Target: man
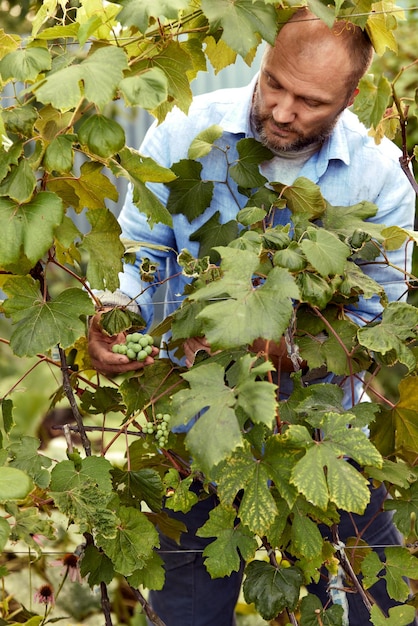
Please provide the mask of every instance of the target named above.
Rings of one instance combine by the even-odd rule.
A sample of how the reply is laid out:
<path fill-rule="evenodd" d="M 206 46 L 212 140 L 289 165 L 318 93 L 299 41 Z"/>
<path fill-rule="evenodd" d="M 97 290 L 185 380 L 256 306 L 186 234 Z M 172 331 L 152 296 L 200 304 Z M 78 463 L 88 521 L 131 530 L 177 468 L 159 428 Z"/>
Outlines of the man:
<path fill-rule="evenodd" d="M 227 89 L 195 98 L 188 115 L 175 109 L 160 126 L 153 125 L 139 151 L 168 167 L 186 157 L 190 143 L 199 132 L 216 123 L 225 130 L 218 144 L 234 158 L 237 142 L 244 137 L 255 137 L 274 153 L 275 157 L 260 168 L 267 179 L 291 185 L 298 176 L 305 176 L 320 186 L 323 196 L 334 206 L 349 206 L 364 200 L 376 203 L 379 210 L 373 221 L 408 228 L 413 228 L 415 195 L 399 165 L 400 151 L 390 142 L 384 139 L 379 146 L 368 135 L 367 131 L 347 108 L 354 100 L 359 79 L 368 69 L 372 56 L 372 46 L 361 30 L 343 22 L 336 24 L 332 30 L 303 8 L 280 30 L 274 47 L 269 47 L 263 57 L 259 73 L 248 87 L 236 89 Z M 207 500 L 185 516 L 178 515 L 187 524 L 189 532 L 182 541 L 183 553 L 178 555 L 178 546 L 165 542 L 162 550 L 173 549 L 173 554 L 165 556 L 167 577 L 163 592 L 151 592 L 151 604 L 168 626 L 231 626 L 234 622 L 234 609 L 241 583 L 241 572 L 226 579 L 212 581 L 205 571 L 200 553 L 206 543 L 194 536 L 194 532 L 202 523 L 215 503 Z M 231 179 L 228 186 L 216 183 L 212 202 L 208 210 L 190 223 L 182 214 L 173 215 L 173 228 L 158 223 L 151 229 L 128 197 L 119 219 L 126 238 L 163 245 L 175 252 L 185 248 L 198 257 L 198 243 L 190 239 L 191 235 L 218 210 L 223 223 L 236 218 L 236 213 L 248 201 L 239 191 Z M 110 351 L 108 346 L 119 339 L 104 340 L 95 318 L 90 335 L 90 351 L 93 364 L 101 371 L 114 374 L 145 366 Z M 179 306 L 186 281 L 179 270 L 175 253 L 153 249 L 140 252 L 158 264 L 160 278 L 173 277 L 168 282 L 165 315 L 169 314 Z M 123 304 L 138 296 L 142 289 L 137 266 L 128 265 L 122 275 L 120 293 L 102 295 L 103 304 Z M 384 287 L 390 300 L 398 300 L 405 292 L 404 274 L 379 266 L 367 272 Z M 372 524 L 363 537 L 373 545 L 399 543 L 399 538 L 387 514 L 379 518 L 379 529 Z M 214 150 L 202 160 L 202 179 L 218 181 L 225 179 L 225 162 L 221 151 Z M 358 595 L 350 594 L 350 626 L 361 626 L 370 623 L 368 613 Z M 210 350 L 204 338 L 194 338 L 185 343 L 186 364 L 191 365 L 198 349 Z M 382 493 L 373 499 L 365 516 L 354 516 L 358 528 L 365 528 L 382 503 Z M 148 288 L 137 300 L 144 318 L 150 323 L 152 319 L 152 293 Z M 274 346 L 270 355 L 274 363 L 280 363 L 282 371 L 291 370 L 284 344 Z M 369 320 L 380 310 L 378 300 L 364 301 L 357 315 Z M 345 515 L 340 527 L 341 538 L 355 534 L 352 517 Z M 149 186 L 163 203 L 167 203 L 169 191 L 164 185 L 153 184 Z M 385 610 L 390 604 L 384 589 L 375 588 L 373 592 L 379 605 Z M 391 260 L 394 266 L 405 267 L 405 250 L 392 252 Z M 279 211 L 281 223 L 287 223 L 291 217 L 287 211 Z M 317 590 L 324 603 L 329 599 L 325 590 Z M 346 397 L 347 406 L 359 398 Z M 154 362 L 150 356 L 145 365 Z"/>

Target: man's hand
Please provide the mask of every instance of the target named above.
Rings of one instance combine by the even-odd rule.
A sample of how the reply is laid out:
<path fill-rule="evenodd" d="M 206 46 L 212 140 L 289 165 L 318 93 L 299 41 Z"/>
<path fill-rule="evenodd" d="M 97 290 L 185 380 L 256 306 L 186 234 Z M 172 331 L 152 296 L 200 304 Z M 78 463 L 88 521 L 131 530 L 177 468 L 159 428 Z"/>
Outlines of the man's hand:
<path fill-rule="evenodd" d="M 194 337 L 186 340 L 183 345 L 186 359 L 186 365 L 189 369 L 193 365 L 197 352 L 202 350 L 206 352 L 211 355 L 212 354 L 210 346 L 206 339 L 203 337 Z"/>
<path fill-rule="evenodd" d="M 107 375 L 115 375 L 127 372 L 141 369 L 154 363 L 154 358 L 159 352 L 158 348 L 153 347 L 153 352 L 142 362 L 131 360 L 125 355 L 114 353 L 112 351 L 112 346 L 116 344 L 125 342 L 126 336 L 123 332 L 113 336 L 106 335 L 102 330 L 99 323 L 102 313 L 98 313 L 91 318 L 89 330 L 88 345 L 89 352 L 92 365 L 97 371 Z"/>
<path fill-rule="evenodd" d="M 287 345 L 283 336 L 280 343 L 264 340 L 266 339 L 259 339 L 255 340 L 250 348 L 254 352 L 267 354 L 268 357 L 272 362 L 278 372 L 295 372 L 295 367 L 288 354 Z M 300 361 L 300 368 L 304 367 L 307 363 Z"/>

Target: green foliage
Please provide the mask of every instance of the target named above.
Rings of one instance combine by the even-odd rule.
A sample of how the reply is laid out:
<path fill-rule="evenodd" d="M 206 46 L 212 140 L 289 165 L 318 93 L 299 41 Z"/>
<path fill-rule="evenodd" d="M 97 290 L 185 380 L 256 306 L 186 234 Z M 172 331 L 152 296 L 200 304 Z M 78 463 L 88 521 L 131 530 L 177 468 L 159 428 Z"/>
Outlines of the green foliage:
<path fill-rule="evenodd" d="M 240 140 L 234 160 L 221 140 L 223 130 L 215 125 L 199 134 L 190 145 L 187 158 L 167 169 L 127 145 L 124 130 L 111 112 L 114 99 L 148 111 L 160 122 L 175 105 L 187 114 L 192 96 L 190 81 L 211 62 L 217 72 L 240 56 L 250 65 L 261 42 L 273 43 L 277 29 L 295 10 L 294 2 L 278 4 L 269 0 L 126 0 L 104 4 L 97 0 L 69 3 L 46 0 L 33 8 L 31 32 L 26 37 L 0 30 L 0 74 L 4 100 L 0 116 L 0 215 L 3 228 L 0 246 L 1 311 L 9 323 L 1 342 L 13 380 L 2 380 L 0 435 L 0 549 L 21 542 L 41 557 L 37 534 L 53 544 L 58 538 L 57 516 L 73 531 L 81 545 L 80 571 L 90 587 L 106 588 L 122 578 L 132 587 L 163 588 L 164 576 L 156 527 L 177 542 L 185 528 L 162 511 L 163 497 L 169 510 L 186 512 L 215 489 L 220 501 L 197 535 L 211 539 L 203 554 L 210 576 L 222 577 L 240 569 L 240 556 L 247 562 L 243 596 L 268 621 L 284 610 L 303 626 L 342 624 L 342 607 L 323 607 L 317 597 L 300 593 L 303 586 L 318 578 L 321 567 L 335 568 L 334 546 L 321 538 L 317 524 L 338 525 L 338 509 L 362 514 L 369 500 L 368 480 L 385 483 L 393 497 L 384 504 L 408 542 L 418 537 L 417 422 L 416 307 L 403 302 L 387 303 L 383 288 L 363 273 L 360 262 L 385 262 L 387 252 L 415 242 L 417 234 L 368 222 L 378 208 L 365 200 L 350 207 L 332 206 L 313 182 L 299 177 L 291 187 L 261 176 L 259 166 L 274 155 L 254 139 Z M 200 248 L 197 259 L 187 250 L 174 251 L 189 283 L 181 307 L 152 334 L 172 331 L 171 348 L 181 356 L 184 339 L 205 335 L 216 353 L 199 355 L 189 370 L 164 357 L 138 373 L 110 380 L 91 370 L 86 338 L 87 320 L 101 304 L 92 289 L 116 291 L 123 262 L 142 250 L 143 242 L 120 241 L 120 227 L 106 204 L 119 198 L 109 173 L 132 183 L 134 201 L 151 223 L 171 226 L 173 215 L 182 214 L 191 223 L 207 211 L 215 184 L 228 185 L 231 179 L 249 199 L 245 207 L 236 206 L 237 217 L 222 225 L 217 211 L 191 235 Z M 410 66 L 390 75 L 377 71 L 363 79 L 354 109 L 377 138 L 393 135 L 417 114 L 414 89 L 407 80 L 407 71 L 416 72 L 415 54 Z M 16 410 L 32 369 L 49 376 L 42 392 L 50 408 L 70 407 L 81 441 L 75 446 L 66 423 L 67 459 L 43 450 Z M 390 3 L 322 3 L 311 0 L 307 6 L 330 26 L 338 14 L 366 28 L 379 54 L 395 57 L 397 19 Z M 391 597 L 403 603 L 408 599 L 404 576 L 418 578 L 417 558 L 403 547 L 386 549 L 384 563 L 371 551 L 356 566 L 366 588 L 384 577 Z M 306 365 L 310 376 L 327 370 L 343 378 L 367 371 L 368 388 L 375 401 L 358 403 L 347 412 L 339 384 L 305 385 Z M 294 367 L 291 396 L 279 401 L 275 368 L 268 358 L 269 345 L 285 338 Z M 146 327 L 142 316 L 122 306 L 103 313 L 100 325 L 109 336 Z M 375 605 L 370 612 L 373 625 L 410 623 L 413 607 L 402 603 L 385 617 Z M 351 312 L 360 298 L 380 300 L 382 317 L 359 326 Z M 201 159 L 215 149 L 224 161 L 224 180 L 203 180 Z M 393 373 L 395 365 L 401 372 L 395 401 L 378 387 L 377 370 Z M 149 190 L 147 182 L 165 183 L 171 192 L 167 207 Z M 272 226 L 271 216 L 288 207 L 294 226 Z M 158 281 L 158 269 L 143 260 L 141 267 L 147 283 Z M 48 607 L 44 617 L 28 614 L 26 623 L 43 624 L 50 620 Z M 254 559 L 260 542 L 269 553 L 269 562 Z M 81 232 L 72 213 L 87 218 L 89 232 Z M 30 428 L 41 417 L 32 402 Z M 95 427 L 101 430 L 101 442 L 90 446 Z M 191 489 L 197 477 L 203 486 L 199 494 Z M 162 421 L 168 424 L 163 436 L 156 434 Z M 279 551 L 290 560 L 275 558 Z M 12 623 L 8 612 L 2 623 Z"/>

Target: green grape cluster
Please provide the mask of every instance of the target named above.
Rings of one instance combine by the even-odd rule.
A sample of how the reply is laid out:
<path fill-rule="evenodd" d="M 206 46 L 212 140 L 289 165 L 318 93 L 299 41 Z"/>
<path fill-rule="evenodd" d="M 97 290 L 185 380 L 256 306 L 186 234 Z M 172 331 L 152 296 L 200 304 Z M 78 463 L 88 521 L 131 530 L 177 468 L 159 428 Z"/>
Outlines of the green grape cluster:
<path fill-rule="evenodd" d="M 168 442 L 169 428 L 170 415 L 166 413 L 164 414 L 160 413 L 155 416 L 155 422 L 148 422 L 143 428 L 143 432 L 150 435 L 154 435 L 155 441 L 158 447 L 164 448 Z"/>
<path fill-rule="evenodd" d="M 126 343 L 119 343 L 112 346 L 112 352 L 120 354 L 124 354 L 131 360 L 144 361 L 152 352 L 154 341 L 153 337 L 148 334 L 143 334 L 138 332 L 134 332 L 126 336 Z"/>

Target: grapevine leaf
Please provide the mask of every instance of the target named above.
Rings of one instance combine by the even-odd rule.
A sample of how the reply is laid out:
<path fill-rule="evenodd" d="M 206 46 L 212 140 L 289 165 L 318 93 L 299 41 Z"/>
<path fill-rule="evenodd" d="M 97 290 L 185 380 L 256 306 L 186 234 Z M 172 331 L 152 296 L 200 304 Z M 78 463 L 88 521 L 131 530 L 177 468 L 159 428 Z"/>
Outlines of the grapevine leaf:
<path fill-rule="evenodd" d="M 365 432 L 357 427 L 353 426 L 355 419 L 354 415 L 347 413 L 338 414 L 330 412 L 325 414 L 324 417 L 317 426 L 323 430 L 324 441 L 327 440 L 332 441 L 336 449 L 339 445 L 341 454 L 349 457 L 361 465 L 370 465 L 380 467 L 382 466 L 382 458 L 380 454 L 369 440 Z M 347 430 L 347 424 L 352 425 Z M 311 422 L 310 417 L 306 421 Z"/>
<path fill-rule="evenodd" d="M 87 279 L 91 287 L 95 289 L 106 289 L 110 291 L 115 291 L 119 286 L 119 274 L 122 270 L 122 260 L 124 252 L 124 247 L 119 238 L 121 230 L 116 218 L 109 209 L 95 209 L 87 212 L 87 217 L 92 227 L 91 231 L 84 238 L 80 248 L 89 253 L 89 260 L 87 268 Z"/>
<path fill-rule="evenodd" d="M 406 230 L 397 226 L 393 226 L 382 229 L 382 235 L 385 239 L 384 240 L 384 246 L 386 250 L 395 250 L 400 248 L 404 243 L 406 238 L 409 237 L 409 232 Z"/>
<path fill-rule="evenodd" d="M 415 580 L 418 579 L 418 561 L 416 557 L 410 553 L 408 549 L 403 547 L 386 547 L 385 552 L 386 559 L 385 566 L 385 575 L 387 586 L 387 590 L 390 597 L 400 602 L 404 602 L 408 599 L 410 592 L 409 586 L 405 580 L 405 577 Z"/>
<path fill-rule="evenodd" d="M 310 264 L 324 277 L 343 273 L 346 263 L 347 258 L 351 252 L 349 247 L 338 239 L 335 235 L 321 228 L 319 229 L 309 228 L 306 233 L 306 237 L 301 241 L 300 246 Z"/>
<path fill-rule="evenodd" d="M 280 566 L 277 568 L 263 561 L 254 560 L 248 564 L 245 571 L 246 577 L 243 586 L 243 591 L 245 599 L 247 603 L 254 603 L 257 610 L 265 620 L 272 620 L 285 609 L 294 610 L 298 602 L 300 589 L 303 579 L 301 571 L 295 567 L 285 568 Z"/>
<path fill-rule="evenodd" d="M 408 490 L 392 499 L 385 500 L 384 509 L 394 511 L 393 521 L 399 530 L 404 536 L 407 541 L 415 542 L 418 537 L 418 480 L 412 484 Z"/>
<path fill-rule="evenodd" d="M 99 532 L 102 537 L 114 537 L 117 531 L 118 519 L 115 514 L 109 507 L 109 502 L 111 494 L 102 490 L 90 479 L 82 481 L 80 485 L 75 485 L 65 491 L 51 491 L 51 496 L 59 511 L 75 524 L 78 525 L 80 533 L 94 533 Z"/>
<path fill-rule="evenodd" d="M 136 26 L 144 34 L 148 28 L 150 17 L 158 15 L 163 22 L 163 18 L 174 19 L 178 18 L 178 12 L 188 7 L 189 3 L 188 0 L 121 0 L 122 10 L 118 15 L 118 19 L 124 26 Z"/>
<path fill-rule="evenodd" d="M 363 577 L 362 582 L 365 589 L 368 589 L 379 581 L 379 574 L 382 570 L 384 566 L 376 552 L 368 549 L 367 553 L 364 557 L 361 562 L 361 572 Z"/>
<path fill-rule="evenodd" d="M 334 446 L 330 441 L 325 441 L 317 445 L 313 444 L 307 451 L 304 457 L 297 462 L 292 472 L 291 480 L 308 501 L 323 510 L 327 508 L 329 500 L 333 502 L 341 509 L 362 514 L 369 501 L 370 497 L 367 480 L 349 463 L 342 458 L 340 446 Z M 324 473 L 324 468 L 327 468 L 327 474 Z"/>
<path fill-rule="evenodd" d="M 6 398 L 2 398 L 0 405 L 1 413 L 3 420 L 3 428 L 6 433 L 10 433 L 11 429 L 15 424 L 13 417 L 13 400 Z"/>
<path fill-rule="evenodd" d="M 210 203 L 213 195 L 214 183 L 211 181 L 206 181 L 201 179 L 202 166 L 199 162 L 188 159 L 184 159 L 172 165 L 172 170 L 178 178 L 167 184 L 170 189 L 170 195 L 167 204 L 167 208 L 171 214 L 184 214 L 190 222 L 191 222 L 206 210 Z"/>
<path fill-rule="evenodd" d="M 187 384 L 181 379 L 180 374 L 177 370 L 173 369 L 173 365 L 169 360 L 161 359 L 157 359 L 152 367 L 146 367 L 141 376 L 128 379 L 122 383 L 119 389 L 127 408 L 127 415 L 143 409 L 158 397 L 161 397 L 161 401 L 154 404 L 154 407 L 157 412 L 171 412 L 168 403 L 168 397 L 173 388 L 180 389 Z"/>
<path fill-rule="evenodd" d="M 0 549 L 3 553 L 3 551 L 8 540 L 11 532 L 9 523 L 8 522 L 4 517 L 0 517 Z"/>
<path fill-rule="evenodd" d="M 79 30 L 79 23 L 72 23 L 64 26 L 54 26 L 47 28 L 43 29 L 42 32 L 36 34 L 36 40 L 42 40 L 55 39 L 67 37 L 76 37 Z"/>
<path fill-rule="evenodd" d="M 28 104 L 20 107 L 16 107 L 11 109 L 2 111 L 3 120 L 8 131 L 24 137 L 32 137 L 35 123 L 39 123 L 40 118 L 42 114 L 34 107 Z M 16 141 L 18 150 L 22 145 L 21 141 Z M 14 145 L 8 150 L 13 152 Z"/>
<path fill-rule="evenodd" d="M 112 483 L 110 473 L 112 469 L 111 463 L 102 457 L 91 456 L 83 459 L 81 463 L 81 468 L 77 471 L 73 462 L 68 460 L 61 461 L 53 469 L 51 475 L 51 490 L 58 492 L 64 492 L 71 489 L 76 486 L 81 486 L 85 483 L 91 482 L 96 484 L 98 488 L 110 494 L 112 487 Z"/>
<path fill-rule="evenodd" d="M 93 162 L 84 162 L 80 169 L 80 176 L 77 178 L 67 178 L 66 183 L 72 188 L 80 202 L 74 207 L 78 213 L 85 208 L 92 209 L 105 208 L 105 197 L 117 202 L 118 194 L 116 187 L 110 181 L 108 177 L 101 173 L 102 164 Z M 49 185 L 50 189 L 54 183 L 52 180 Z"/>
<path fill-rule="evenodd" d="M 273 185 L 276 191 L 281 192 L 287 203 L 288 208 L 292 211 L 294 221 L 303 223 L 310 220 L 317 219 L 323 215 L 326 207 L 326 203 L 321 193 L 319 186 L 308 179 L 303 177 L 298 177 L 290 187 L 279 183 Z"/>
<path fill-rule="evenodd" d="M 78 133 L 78 137 L 81 144 L 85 144 L 92 153 L 104 158 L 110 157 L 123 148 L 125 144 L 125 132 L 118 122 L 103 115 L 96 114 L 86 118 L 79 127 Z"/>
<path fill-rule="evenodd" d="M 36 186 L 36 178 L 28 160 L 23 158 L 16 166 L 12 165 L 10 172 L 3 180 L 0 186 L 0 196 L 7 196 L 20 204 L 26 202 L 31 198 Z"/>
<path fill-rule="evenodd" d="M 380 482 L 388 481 L 387 482 L 405 489 L 409 487 L 414 478 L 411 468 L 409 465 L 399 462 L 394 462 L 387 459 L 383 459 L 383 464 L 381 468 L 371 467 L 366 467 L 367 474 L 372 478 Z"/>
<path fill-rule="evenodd" d="M 147 518 L 144 513 L 131 507 L 120 507 L 118 514 L 120 521 L 116 530 L 116 536 L 112 538 L 107 537 L 100 533 L 97 536 L 96 542 L 98 546 L 102 548 L 106 554 L 111 560 L 116 571 L 125 576 L 130 576 L 138 569 L 144 568 L 151 557 L 154 548 L 159 546 L 158 534 L 154 526 Z"/>
<path fill-rule="evenodd" d="M 217 125 L 212 125 L 197 135 L 189 146 L 188 154 L 188 158 L 196 160 L 205 156 L 210 153 L 216 140 L 222 136 L 223 130 L 221 126 Z"/>
<path fill-rule="evenodd" d="M 389 608 L 388 613 L 389 617 L 385 617 L 379 607 L 375 604 L 371 607 L 370 618 L 374 626 L 407 626 L 412 623 L 415 617 L 416 613 L 414 606 L 408 605 L 394 606 L 396 607 Z"/>
<path fill-rule="evenodd" d="M 358 336 L 360 343 L 366 347 L 371 351 L 384 355 L 388 353 L 392 353 L 397 356 L 390 356 L 392 363 L 398 361 L 408 367 L 410 373 L 414 369 L 416 362 L 413 352 L 404 344 L 407 340 L 416 337 L 416 330 L 418 323 L 418 310 L 410 304 L 398 302 L 391 302 L 384 310 L 382 314 L 382 321 L 376 324 L 370 324 L 358 330 Z"/>
<path fill-rule="evenodd" d="M 54 524 L 51 520 L 42 519 L 40 516 L 39 508 L 32 507 L 26 508 L 19 508 L 18 503 L 9 501 L 5 506 L 7 513 L 15 518 L 15 522 L 11 527 L 11 541 L 23 540 L 28 546 L 32 548 L 40 555 L 41 551 L 39 544 L 33 538 L 34 535 L 42 535 L 47 538 L 52 540 L 56 539 Z"/>
<path fill-rule="evenodd" d="M 197 315 L 205 323 L 205 335 L 213 348 L 231 348 L 251 343 L 258 338 L 270 339 L 279 342 L 287 327 L 293 311 L 292 298 L 299 298 L 299 293 L 292 276 L 287 270 L 277 267 L 273 268 L 262 285 L 255 289 L 252 284 L 252 277 L 258 266 L 258 256 L 247 251 L 229 248 L 217 248 L 222 258 L 221 268 L 224 275 L 189 297 L 198 300 L 216 298 L 224 298 L 219 301 L 208 305 Z M 277 299 L 277 293 L 281 294 L 280 303 Z"/>
<path fill-rule="evenodd" d="M 359 93 L 356 97 L 354 102 L 353 109 L 363 123 L 368 128 L 372 127 L 376 128 L 381 120 L 387 108 L 391 94 L 391 85 L 385 76 L 375 77 L 369 73 L 360 80 L 359 87 Z"/>
<path fill-rule="evenodd" d="M 383 287 L 370 277 L 365 274 L 354 262 L 348 261 L 345 269 L 343 281 L 340 286 L 340 290 L 341 294 L 347 297 L 357 296 L 355 295 L 363 294 L 366 299 L 370 298 L 377 294 L 378 294 L 383 302 L 387 299 Z"/>
<path fill-rule="evenodd" d="M 30 492 L 33 489 L 34 485 L 31 478 L 22 470 L 12 467 L 2 467 L 0 473 L 0 501 L 3 502 L 10 500 L 23 500 Z"/>
<path fill-rule="evenodd" d="M 0 62 L 0 71 L 3 81 L 11 78 L 21 82 L 34 81 L 40 73 L 50 69 L 51 67 L 51 55 L 48 49 L 40 47 L 22 47 L 5 55 Z"/>
<path fill-rule="evenodd" d="M 33 437 L 27 436 L 23 436 L 20 440 L 11 444 L 9 448 L 12 459 L 9 465 L 17 468 L 27 473 L 34 480 L 35 484 L 41 488 L 45 488 L 49 485 L 50 477 L 50 473 L 46 468 L 50 467 L 51 462 L 49 458 L 38 453 L 38 449 L 40 444 L 39 440 Z"/>
<path fill-rule="evenodd" d="M 343 626 L 345 622 L 344 619 L 344 608 L 339 604 L 334 604 L 325 609 L 322 606 L 322 604 L 319 598 L 312 594 L 307 594 L 302 600 L 300 609 L 301 611 L 301 615 L 300 626 L 316 626 L 320 623 L 324 626 Z"/>
<path fill-rule="evenodd" d="M 257 0 L 237 0 L 232 3 L 227 0 L 201 0 L 202 10 L 209 20 L 212 33 L 222 29 L 222 38 L 229 47 L 245 58 L 252 49 L 258 46 L 260 40 L 259 35 L 273 46 L 277 28 L 277 15 L 273 6 Z"/>
<path fill-rule="evenodd" d="M 288 269 L 292 272 L 299 272 L 305 268 L 307 264 L 306 256 L 302 252 L 300 245 L 296 241 L 291 241 L 288 247 L 281 250 L 275 251 L 273 259 L 274 264 Z"/>
<path fill-rule="evenodd" d="M 314 558 L 322 554 L 323 540 L 317 524 L 308 517 L 306 507 L 303 506 L 303 500 L 299 499 L 295 504 L 292 513 L 293 513 L 291 530 L 292 554 L 300 558 L 303 557 L 309 560 Z"/>
<path fill-rule="evenodd" d="M 13 50 L 17 49 L 21 43 L 21 39 L 18 35 L 14 34 L 5 33 L 4 29 L 0 29 L 0 44 L 1 54 L 4 55 Z"/>
<path fill-rule="evenodd" d="M 163 167 L 159 165 L 152 159 L 148 157 L 144 157 L 132 149 L 125 147 L 119 153 L 120 164 L 117 166 L 113 164 L 112 169 L 113 173 L 117 176 L 123 175 L 130 180 L 133 186 L 133 202 L 149 217 L 151 225 L 160 222 L 170 226 L 172 225 L 172 217 L 166 208 L 150 190 L 145 185 L 146 181 L 153 182 L 163 182 L 168 183 L 177 177 L 172 170 Z"/>
<path fill-rule="evenodd" d="M 238 226 L 236 220 L 231 220 L 224 224 L 219 223 L 220 212 L 216 211 L 213 216 L 191 235 L 190 241 L 200 241 L 199 257 L 210 255 L 211 262 L 218 262 L 218 255 L 213 253 L 214 248 L 218 246 L 225 246 L 237 237 L 238 233 Z"/>
<path fill-rule="evenodd" d="M 170 495 L 166 497 L 166 502 L 165 506 L 169 509 L 175 511 L 182 511 L 184 514 L 191 510 L 194 505 L 198 502 L 198 497 L 194 491 L 190 490 L 193 480 L 192 476 L 182 479 L 177 471 L 173 468 L 171 468 L 164 477 L 164 485 Z"/>
<path fill-rule="evenodd" d="M 115 387 L 101 386 L 92 391 L 86 388 L 83 392 L 81 400 L 81 407 L 84 412 L 93 414 L 108 413 L 108 412 L 121 410 L 122 407 L 121 402 L 121 396 Z"/>
<path fill-rule="evenodd" d="M 309 8 L 309 10 L 327 24 L 330 29 L 332 29 L 335 20 L 337 16 L 338 11 L 334 8 L 329 6 L 325 6 L 320 0 L 308 0 L 307 5 Z"/>
<path fill-rule="evenodd" d="M 215 537 L 216 539 L 205 548 L 203 552 L 206 567 L 209 573 L 213 577 L 221 577 L 228 576 L 234 571 L 239 571 L 241 559 L 248 560 L 253 557 L 258 546 L 256 539 L 248 529 L 242 524 L 236 525 L 236 510 L 232 507 L 227 507 L 220 505 L 214 508 L 210 513 L 208 521 L 197 531 L 197 536 L 210 538 Z"/>
<path fill-rule="evenodd" d="M 54 194 L 47 192 L 39 192 L 31 202 L 17 205 L 12 201 L 0 198 L 0 214 L 3 225 L 3 235 L 0 240 L 0 265 L 4 267 L 11 263 L 18 262 L 22 251 L 34 265 L 52 245 L 54 229 L 61 223 L 63 216 L 63 207 L 61 201 Z"/>
<path fill-rule="evenodd" d="M 231 176 L 240 187 L 247 188 L 261 187 L 267 182 L 266 178 L 259 173 L 259 163 L 272 159 L 274 155 L 271 151 L 253 138 L 240 139 L 237 144 L 238 158 L 237 163 L 230 167 L 229 171 Z"/>
<path fill-rule="evenodd" d="M 139 181 L 143 183 L 150 182 L 155 182 L 168 183 L 177 177 L 172 170 L 162 166 L 150 157 L 143 156 L 133 149 L 125 146 L 119 153 L 119 163 L 120 167 L 129 177 L 132 183 Z M 113 172 L 117 175 L 119 171 L 116 170 Z"/>
<path fill-rule="evenodd" d="M 312 594 L 308 594 L 302 598 L 300 609 L 301 613 L 300 626 L 318 626 L 318 624 L 322 624 L 322 626 L 343 626 L 343 606 L 336 604 L 330 606 L 326 609 L 324 609 L 320 600 L 318 597 Z"/>
<path fill-rule="evenodd" d="M 51 172 L 56 171 L 60 173 L 65 172 L 70 172 L 73 166 L 73 145 L 75 137 L 74 135 L 59 135 L 53 139 L 53 140 L 47 147 L 45 152 L 44 165 L 47 171 Z"/>
<path fill-rule="evenodd" d="M 222 501 L 232 506 L 234 500 L 239 490 L 244 490 L 239 509 L 240 520 L 253 532 L 261 535 L 266 533 L 277 514 L 277 507 L 269 488 L 269 476 L 268 472 L 269 466 L 255 459 L 247 443 L 245 443 L 243 448 L 231 455 L 214 470 L 214 478 L 218 485 L 218 491 Z"/>
<path fill-rule="evenodd" d="M 127 58 L 123 49 L 114 45 L 95 49 L 81 64 L 70 66 L 56 71 L 48 75 L 36 90 L 37 98 L 45 104 L 50 104 L 59 110 L 67 110 L 77 106 L 83 96 L 101 109 L 113 99 L 118 85 L 123 77 L 123 72 L 127 66 Z"/>
<path fill-rule="evenodd" d="M 175 103 L 184 113 L 187 113 L 192 99 L 192 93 L 187 72 L 193 70 L 193 63 L 190 55 L 187 51 L 187 45 L 171 40 L 169 44 L 165 46 L 163 50 L 159 55 L 152 57 L 151 62 L 153 66 L 158 68 L 165 74 L 168 84 L 168 91 L 169 99 L 151 112 L 160 123 Z"/>
<path fill-rule="evenodd" d="M 113 580 L 114 574 L 114 568 L 111 560 L 101 551 L 94 545 L 89 544 L 85 547 L 80 564 L 80 573 L 83 578 L 88 576 L 88 583 L 91 588 L 103 582 L 108 585 Z"/>
<path fill-rule="evenodd" d="M 298 459 L 304 454 L 300 447 L 289 445 L 290 428 L 284 435 L 278 435 L 270 436 L 266 442 L 265 451 L 263 462 L 268 468 L 269 477 L 274 481 L 275 486 L 290 508 L 294 505 L 298 494 L 295 486 L 290 482 L 291 472 Z"/>
<path fill-rule="evenodd" d="M 144 468 L 137 471 L 127 470 L 113 469 L 113 481 L 121 503 L 127 506 L 135 506 L 139 508 L 142 500 L 148 505 L 152 511 L 160 511 L 162 504 L 163 487 L 161 479 L 157 471 L 150 468 Z"/>
<path fill-rule="evenodd" d="M 138 569 L 130 576 L 126 578 L 130 586 L 136 589 L 142 585 L 149 589 L 160 590 L 164 587 L 165 577 L 164 563 L 162 559 L 155 550 L 147 561 L 146 568 Z"/>
<path fill-rule="evenodd" d="M 123 79 L 120 84 L 120 89 L 124 97 L 127 106 L 139 106 L 143 109 L 150 111 L 156 108 L 166 100 L 168 95 L 168 80 L 166 75 L 159 67 L 153 67 L 138 75 L 129 76 Z"/>
<path fill-rule="evenodd" d="M 235 400 L 233 391 L 224 384 L 224 368 L 214 362 L 191 370 L 183 375 L 184 379 L 190 384 L 190 389 L 181 390 L 173 396 L 173 413 L 171 422 L 173 426 L 185 424 L 201 412 L 201 416 L 186 435 L 186 443 L 196 461 L 207 475 L 212 466 L 217 464 L 238 446 L 242 444 L 242 440 L 239 425 L 233 409 Z M 205 446 L 200 445 L 205 440 Z"/>
<path fill-rule="evenodd" d="M 395 444 L 397 452 L 407 458 L 411 458 L 411 463 L 414 464 L 413 460 L 415 457 L 418 444 L 418 427 L 416 415 L 416 410 L 418 399 L 418 382 L 417 377 L 411 376 L 400 381 L 399 387 L 400 399 L 392 411 L 393 419 L 393 427 L 395 434 Z"/>
<path fill-rule="evenodd" d="M 301 301 L 310 303 L 312 306 L 316 306 L 320 309 L 324 309 L 332 297 L 334 292 L 332 284 L 320 276 L 307 271 L 297 274 L 296 283 L 301 293 L 300 297 Z"/>
<path fill-rule="evenodd" d="M 10 298 L 4 303 L 4 309 L 7 315 L 11 316 L 16 327 L 11 337 L 11 347 L 17 356 L 32 356 L 38 353 L 43 352 L 58 344 L 65 348 L 69 347 L 81 336 L 85 333 L 85 324 L 81 317 L 83 315 L 92 315 L 94 311 L 94 306 L 88 295 L 80 289 L 72 288 L 62 291 L 55 299 L 44 302 L 36 282 L 28 277 L 9 278 L 3 288 Z"/>
<path fill-rule="evenodd" d="M 2 181 L 10 170 L 12 165 L 17 165 L 20 157 L 22 153 L 22 149 L 23 145 L 21 141 L 15 141 L 8 151 L 0 146 L 0 181 Z"/>
<path fill-rule="evenodd" d="M 375 224 L 366 220 L 376 215 L 377 211 L 377 205 L 367 201 L 363 201 L 359 203 L 348 207 L 333 206 L 327 203 L 325 212 L 322 219 L 323 225 L 326 230 L 333 231 L 346 237 L 353 234 L 355 230 L 362 231 L 377 239 L 381 238 L 381 232 L 384 227 L 382 224 Z"/>
<path fill-rule="evenodd" d="M 255 423 L 263 423 L 271 427 L 276 414 L 276 395 L 277 387 L 268 381 L 258 380 L 257 376 L 273 368 L 269 365 L 264 372 L 260 372 L 258 368 L 254 367 L 254 359 L 248 354 L 241 359 L 237 363 L 240 369 L 238 379 L 235 386 L 237 397 L 237 406 Z"/>
<path fill-rule="evenodd" d="M 386 0 L 383 0 L 379 2 L 373 3 L 373 10 L 369 14 L 366 25 L 366 31 L 369 36 L 375 50 L 379 55 L 383 55 L 387 47 L 388 48 L 396 53 L 398 49 L 396 40 L 392 31 L 396 29 L 397 21 L 393 14 L 386 11 Z M 401 18 L 400 14 L 398 19 Z"/>

